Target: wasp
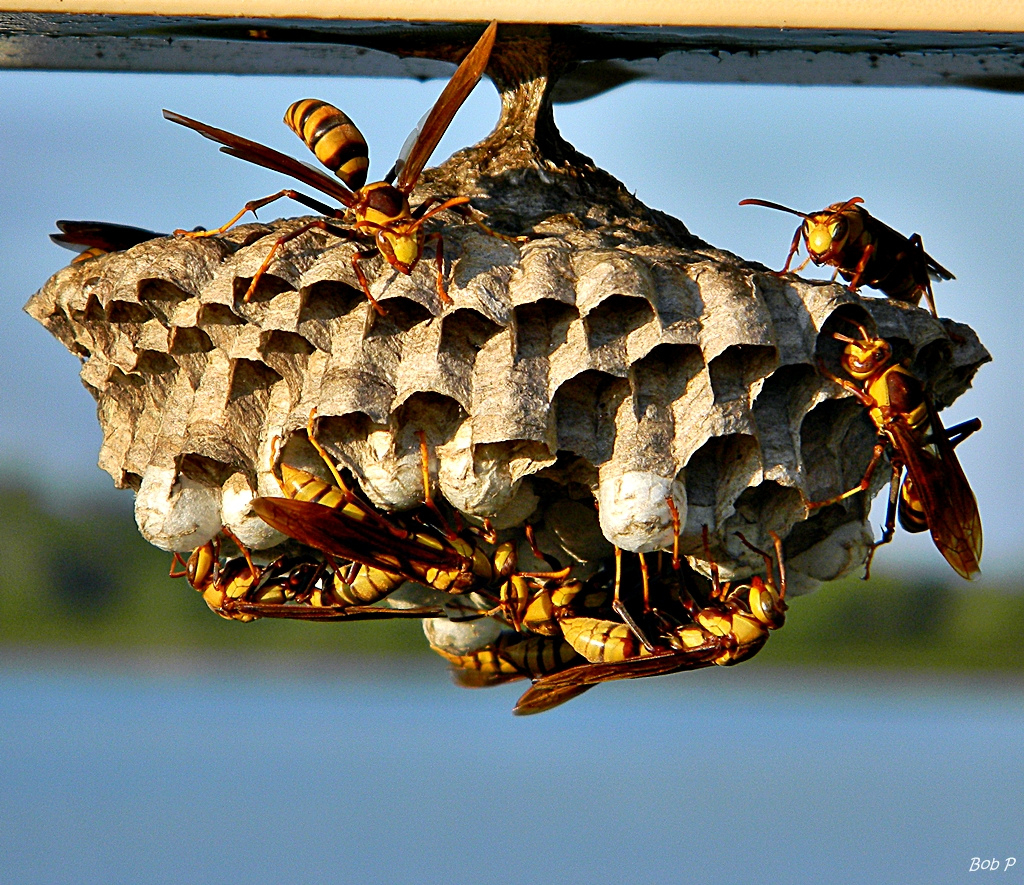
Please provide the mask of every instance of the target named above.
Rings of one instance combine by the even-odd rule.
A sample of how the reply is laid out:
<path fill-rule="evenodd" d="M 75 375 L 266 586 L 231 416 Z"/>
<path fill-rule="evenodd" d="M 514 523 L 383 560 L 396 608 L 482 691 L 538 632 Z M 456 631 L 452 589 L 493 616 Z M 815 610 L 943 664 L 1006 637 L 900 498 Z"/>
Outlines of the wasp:
<path fill-rule="evenodd" d="M 141 228 L 106 222 L 58 220 L 56 225 L 62 233 L 49 235 L 52 241 L 63 247 L 79 253 L 70 263 L 75 264 L 112 252 L 124 251 L 142 242 L 167 236 L 168 235 Z"/>
<path fill-rule="evenodd" d="M 433 644 L 431 648 L 451 663 L 453 678 L 457 684 L 469 688 L 488 687 L 528 677 L 534 679 L 583 663 L 582 659 L 569 643 L 559 636 L 525 636 L 510 630 L 503 630 L 495 640 L 482 648 L 462 655 L 452 653 Z M 581 685 L 578 693 L 588 689 L 590 685 Z"/>
<path fill-rule="evenodd" d="M 309 222 L 277 239 L 253 278 L 243 299 L 248 302 L 280 246 L 314 227 L 351 239 L 372 239 L 374 246 L 354 252 L 351 262 L 363 292 L 378 313 L 385 313 L 373 296 L 359 263 L 380 253 L 394 269 L 409 276 L 417 264 L 428 241 L 435 245 L 436 289 L 442 304 L 451 303 L 443 281 L 443 241 L 440 233 L 424 234 L 424 223 L 444 210 L 455 209 L 493 236 L 513 240 L 486 227 L 469 205 L 469 197 L 432 197 L 412 210 L 409 198 L 432 151 L 485 70 L 494 43 L 497 23 L 493 21 L 464 59 L 419 128 L 414 133 L 384 181 L 365 184 L 368 162 L 366 141 L 345 113 L 319 100 L 306 99 L 293 103 L 285 114 L 285 122 L 336 176 L 337 180 L 274 149 L 164 109 L 166 119 L 185 126 L 222 145 L 221 151 L 289 176 L 337 200 L 344 208 L 338 209 L 289 188 L 248 204 L 225 225 L 211 231 L 193 232 L 190 236 L 205 236 L 223 233 L 245 214 L 286 196 L 329 218 Z"/>
<path fill-rule="evenodd" d="M 586 688 L 601 682 L 667 674 L 715 665 L 731 665 L 750 658 L 762 648 L 772 631 L 783 627 L 786 610 L 786 577 L 780 538 L 772 532 L 779 577 L 776 584 L 772 557 L 754 547 L 740 534 L 740 541 L 764 558 L 766 575 L 735 586 L 721 582 L 718 567 L 708 551 L 707 532 L 704 528 L 705 551 L 711 569 L 711 589 L 706 606 L 698 604 L 686 590 L 682 599 L 689 618 L 684 622 L 655 610 L 651 613 L 661 625 L 653 640 L 630 618 L 624 623 L 587 616 L 560 618 L 564 637 L 589 662 L 541 677 L 521 696 L 513 711 L 518 716 L 545 711 L 574 697 Z"/>
<path fill-rule="evenodd" d="M 344 576 L 338 571 L 329 574 L 325 563 L 306 556 L 282 555 L 263 568 L 255 564 L 249 552 L 228 529 L 221 532 L 235 543 L 242 555 L 222 560 L 219 536 L 195 549 L 185 562 L 179 553 L 173 554 L 170 578 L 184 577 L 200 593 L 210 609 L 226 619 L 248 622 L 263 617 L 311 620 L 353 620 L 401 617 L 436 617 L 444 615 L 442 608 L 426 607 L 395 609 L 373 606 L 362 601 L 371 594 L 361 584 L 368 584 L 376 588 L 382 579 L 371 570 L 361 570 L 354 576 Z M 398 587 L 399 581 L 388 588 L 387 593 Z M 371 599 L 377 602 L 385 593 Z"/>
<path fill-rule="evenodd" d="M 953 449 L 982 426 L 979 418 L 972 419 L 949 429 L 944 428 L 921 382 L 906 366 L 894 360 L 891 345 L 885 339 L 872 336 L 857 323 L 860 339 L 834 333 L 833 338 L 845 344 L 840 365 L 855 382 L 830 374 L 823 366 L 822 373 L 851 393 L 866 409 L 879 435 L 863 479 L 849 491 L 810 505 L 813 509 L 826 506 L 868 489 L 872 475 L 887 451 L 892 469 L 886 522 L 882 538 L 874 544 L 866 566 L 867 578 L 874 549 L 893 540 L 897 510 L 901 525 L 909 532 L 930 531 L 935 545 L 955 571 L 969 581 L 979 574 L 983 540 L 980 515 L 974 494 Z"/>
<path fill-rule="evenodd" d="M 855 293 L 862 284 L 878 289 L 891 298 L 917 305 L 923 294 L 933 315 L 937 317 L 931 283 L 932 279 L 951 280 L 956 277 L 925 252 L 920 234 L 914 233 L 908 238 L 869 214 L 861 205 L 863 198 L 854 197 L 843 203 L 836 203 L 817 213 L 803 213 L 773 202 L 756 199 L 743 199 L 739 205 L 758 205 L 798 215 L 805 220 L 795 231 L 785 265 L 778 275 L 786 274 L 802 238 L 809 257 L 793 272 L 798 273 L 812 260 L 816 266 L 829 265 L 847 281 L 849 290 Z"/>
<path fill-rule="evenodd" d="M 486 527 L 481 531 L 458 533 L 452 528 L 430 494 L 429 455 L 425 433 L 420 433 L 421 470 L 425 508 L 441 526 L 437 528 L 421 515 L 382 514 L 349 487 L 315 436 L 316 409 L 310 413 L 306 436 L 330 470 L 334 484 L 285 463 L 279 464 L 280 484 L 285 496 L 255 498 L 252 509 L 268 524 L 297 541 L 322 552 L 331 562 L 335 557 L 361 565 L 371 576 L 359 601 L 367 605 L 385 595 L 406 579 L 439 591 L 455 595 L 503 587 L 512 579 L 559 579 L 567 577 L 568 569 L 555 572 L 518 572 L 517 544 L 509 541 L 498 544 L 496 536 Z M 480 539 L 494 546 L 490 553 L 481 546 Z"/>
<path fill-rule="evenodd" d="M 368 604 L 384 596 L 404 581 L 410 580 L 443 592 L 459 594 L 504 581 L 515 569 L 514 544 L 500 545 L 493 556 L 489 556 L 478 546 L 465 539 L 395 515 L 385 516 L 344 487 L 332 485 L 305 471 L 281 464 L 282 486 L 287 498 L 264 497 L 255 499 L 252 507 L 261 519 L 290 537 L 331 557 L 354 562 L 371 571 L 361 603 Z"/>

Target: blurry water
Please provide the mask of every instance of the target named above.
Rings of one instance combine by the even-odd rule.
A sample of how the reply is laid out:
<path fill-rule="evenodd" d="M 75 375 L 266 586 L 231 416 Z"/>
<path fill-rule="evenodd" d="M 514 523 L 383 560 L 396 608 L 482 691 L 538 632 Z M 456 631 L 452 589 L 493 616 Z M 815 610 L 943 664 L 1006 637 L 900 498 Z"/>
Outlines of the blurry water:
<path fill-rule="evenodd" d="M 169 882 L 294 883 L 683 883 L 690 882 L 869 883 L 1019 881 L 1024 874 L 1024 710 L 1020 685 L 891 682 L 862 674 L 824 678 L 799 673 L 720 671 L 599 687 L 554 712 L 520 720 L 509 713 L 522 685 L 472 692 L 450 687 L 439 667 L 413 679 L 343 664 L 292 666 L 266 678 L 269 662 L 208 663 L 177 671 L 136 664 L 28 660 L 0 665 L 0 881 L 7 883 Z M 969 871 L 973 859 L 1020 857 L 1017 867 L 997 875 Z"/>

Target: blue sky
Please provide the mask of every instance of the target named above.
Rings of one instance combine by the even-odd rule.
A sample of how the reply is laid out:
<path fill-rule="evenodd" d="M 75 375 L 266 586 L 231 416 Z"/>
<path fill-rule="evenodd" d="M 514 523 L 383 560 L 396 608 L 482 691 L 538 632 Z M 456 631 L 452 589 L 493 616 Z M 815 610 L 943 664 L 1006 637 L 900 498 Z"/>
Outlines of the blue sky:
<path fill-rule="evenodd" d="M 939 312 L 973 325 L 994 357 L 968 393 L 944 415 L 947 425 L 978 415 L 985 428 L 957 450 L 980 502 L 986 537 L 983 580 L 1019 574 L 1024 562 L 1020 508 L 1024 458 L 1019 426 L 1023 395 L 1021 363 L 1021 241 L 1024 223 L 1020 178 L 1024 163 L 1024 97 L 980 91 L 934 89 L 631 84 L 586 102 L 556 107 L 556 120 L 567 140 L 625 183 L 643 202 L 681 218 L 692 232 L 717 246 L 777 268 L 782 265 L 797 219 L 737 204 L 744 197 L 761 197 L 809 211 L 858 194 L 872 213 L 903 233 L 921 232 L 927 250 L 958 277 L 935 287 Z M 20 309 L 25 302 L 71 255 L 48 241 L 56 218 L 109 220 L 161 230 L 220 225 L 246 201 L 280 189 L 281 177 L 218 153 L 214 145 L 161 119 L 163 106 L 306 158 L 305 149 L 281 121 L 285 107 L 300 97 L 320 97 L 344 108 L 363 130 L 371 149 L 371 179 L 385 174 L 409 131 L 431 105 L 443 83 L 365 79 L 44 73 L 0 70 L 0 169 L 5 184 L 0 192 L 0 374 L 0 470 L 22 469 L 66 488 L 111 489 L 111 480 L 95 466 L 100 439 L 93 401 L 78 381 L 78 361 Z M 434 156 L 434 163 L 489 132 L 498 116 L 498 96 L 487 82 L 468 99 Z M 905 563 L 942 567 L 928 537 L 900 534 L 883 556 L 890 568 Z M 262 218 L 304 213 L 283 203 L 265 209 Z"/>

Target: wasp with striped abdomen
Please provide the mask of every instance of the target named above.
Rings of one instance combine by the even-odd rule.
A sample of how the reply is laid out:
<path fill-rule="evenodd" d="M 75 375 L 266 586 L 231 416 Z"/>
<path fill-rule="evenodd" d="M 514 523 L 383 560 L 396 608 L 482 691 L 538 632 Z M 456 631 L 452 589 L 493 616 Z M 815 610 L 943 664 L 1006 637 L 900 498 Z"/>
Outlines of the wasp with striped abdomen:
<path fill-rule="evenodd" d="M 374 246 L 354 252 L 351 262 L 363 292 L 379 313 L 384 312 L 372 295 L 359 263 L 380 253 L 396 271 L 411 275 L 428 241 L 435 243 L 436 289 L 441 303 L 451 303 L 443 281 L 443 241 L 440 233 L 425 234 L 424 223 L 446 209 L 456 210 L 491 234 L 509 240 L 486 226 L 469 205 L 469 196 L 432 197 L 413 209 L 408 198 L 437 143 L 485 70 L 495 38 L 497 22 L 492 22 L 464 59 L 418 130 L 416 130 L 385 180 L 365 185 L 368 165 L 366 141 L 345 113 L 319 100 L 307 99 L 291 104 L 284 120 L 336 176 L 337 180 L 274 149 L 166 110 L 164 116 L 221 144 L 226 153 L 292 177 L 339 201 L 343 208 L 338 209 L 289 188 L 247 204 L 232 220 L 217 229 L 190 234 L 197 237 L 223 233 L 245 214 L 286 196 L 327 217 L 309 222 L 277 239 L 253 278 L 243 299 L 248 302 L 280 246 L 314 227 L 351 239 L 373 241 Z"/>
<path fill-rule="evenodd" d="M 773 202 L 756 199 L 743 199 L 739 205 L 756 205 L 791 213 L 805 219 L 795 232 L 785 264 L 779 275 L 787 273 L 802 239 L 809 256 L 794 272 L 799 273 L 809 263 L 830 266 L 847 281 L 849 290 L 855 292 L 863 285 L 878 289 L 891 298 L 917 305 L 924 295 L 933 315 L 937 317 L 931 283 L 931 279 L 950 280 L 955 277 L 925 252 L 920 235 L 915 233 L 908 238 L 869 214 L 861 205 L 863 198 L 855 197 L 845 202 L 832 204 L 820 212 L 804 213 Z"/>
<path fill-rule="evenodd" d="M 766 577 L 756 576 L 738 586 L 721 582 L 718 567 L 708 551 L 707 528 L 704 532 L 705 555 L 711 567 L 711 588 L 707 603 L 701 606 L 684 587 L 665 586 L 665 599 L 678 598 L 686 613 L 685 620 L 674 613 L 651 610 L 646 620 L 657 625 L 657 632 L 644 630 L 630 617 L 626 624 L 589 615 L 560 617 L 564 639 L 590 662 L 541 677 L 519 700 L 513 712 L 519 715 L 543 712 L 576 696 L 586 687 L 606 681 L 661 675 L 716 665 L 731 665 L 750 658 L 762 648 L 772 631 L 784 626 L 786 607 L 786 577 L 780 538 L 772 532 L 779 573 L 779 582 L 775 582 L 772 558 L 739 535 L 741 542 L 765 559 Z M 653 580 L 677 584 L 683 572 L 676 566 L 669 572 L 655 573 Z"/>
<path fill-rule="evenodd" d="M 582 663 L 582 659 L 569 643 L 559 636 L 526 636 L 510 630 L 503 630 L 495 640 L 483 647 L 463 654 L 457 654 L 431 643 L 431 649 L 451 663 L 453 680 L 463 687 L 472 688 L 489 687 L 524 678 L 537 679 Z M 581 685 L 577 694 L 587 690 L 590 685 Z"/>
<path fill-rule="evenodd" d="M 499 544 L 496 537 L 486 529 L 453 530 L 430 493 L 429 454 L 425 434 L 420 433 L 421 472 L 423 485 L 423 507 L 411 514 L 383 514 L 347 485 L 333 462 L 315 437 L 315 409 L 309 416 L 307 439 L 324 461 L 334 480 L 332 484 L 313 474 L 284 463 L 279 464 L 280 485 L 285 497 L 262 497 L 254 500 L 253 509 L 264 522 L 299 542 L 320 551 L 332 562 L 336 557 L 373 571 L 382 596 L 390 592 L 389 582 L 411 581 L 451 595 L 475 592 L 506 595 L 504 587 L 512 577 L 541 580 L 565 578 L 569 570 L 550 572 L 518 572 L 517 545 L 509 540 Z M 360 600 L 368 605 L 372 600 L 369 595 Z M 494 597 L 497 607 L 503 605 Z"/>
<path fill-rule="evenodd" d="M 388 577 L 377 574 L 371 569 L 329 569 L 325 562 L 310 555 L 282 555 L 263 567 L 255 564 L 249 551 L 228 529 L 221 532 L 234 543 L 241 555 L 222 559 L 220 537 L 215 538 L 195 549 L 185 562 L 178 552 L 173 555 L 170 578 L 186 577 L 190 585 L 200 593 L 210 609 L 226 619 L 248 622 L 262 617 L 307 620 L 359 620 L 402 617 L 424 618 L 443 616 L 441 607 L 386 608 L 372 605 L 397 587 L 403 579 L 387 584 Z"/>
<path fill-rule="evenodd" d="M 893 540 L 897 511 L 901 525 L 909 532 L 929 530 L 937 548 L 957 573 L 969 580 L 979 573 L 983 539 L 980 515 L 974 494 L 953 449 L 982 426 L 978 418 L 945 429 L 921 381 L 903 364 L 894 360 L 890 342 L 870 334 L 864 326 L 857 324 L 860 339 L 834 333 L 833 337 L 846 345 L 839 362 L 853 381 L 838 377 L 821 367 L 824 375 L 850 392 L 866 408 L 879 437 L 862 480 L 850 490 L 809 506 L 818 509 L 868 489 L 872 475 L 887 451 L 892 469 L 886 522 L 882 538 L 874 544 L 867 563 L 868 570 L 875 548 Z"/>

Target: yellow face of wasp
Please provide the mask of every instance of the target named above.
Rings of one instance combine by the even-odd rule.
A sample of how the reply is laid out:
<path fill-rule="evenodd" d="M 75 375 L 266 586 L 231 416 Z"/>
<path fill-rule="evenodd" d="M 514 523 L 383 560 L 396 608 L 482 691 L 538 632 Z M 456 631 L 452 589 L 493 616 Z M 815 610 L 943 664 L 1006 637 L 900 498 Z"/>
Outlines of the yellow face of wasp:
<path fill-rule="evenodd" d="M 767 585 L 759 578 L 755 578 L 750 585 L 748 603 L 751 612 L 758 621 L 769 629 L 777 629 L 783 625 L 785 617 L 785 605 L 775 589 Z"/>
<path fill-rule="evenodd" d="M 804 222 L 804 237 L 808 252 L 816 263 L 826 262 L 832 256 L 840 252 L 845 247 L 849 232 L 849 227 L 846 219 L 831 212 L 827 212 L 809 216 Z"/>
<path fill-rule="evenodd" d="M 195 549 L 189 558 L 186 568 L 186 576 L 189 583 L 198 590 L 204 589 L 213 580 L 213 574 L 217 561 L 215 546 L 212 541 Z"/>
<path fill-rule="evenodd" d="M 422 249 L 422 228 L 417 228 L 410 233 L 395 233 L 386 229 L 378 233 L 378 243 L 384 239 L 390 248 L 391 255 L 388 254 L 388 248 L 381 245 L 381 250 L 392 265 L 401 272 L 409 274 L 419 260 Z"/>
<path fill-rule="evenodd" d="M 841 361 L 845 371 L 855 379 L 862 380 L 869 378 L 875 374 L 888 364 L 891 358 L 891 347 L 885 339 L 877 338 L 867 338 L 847 344 Z"/>

